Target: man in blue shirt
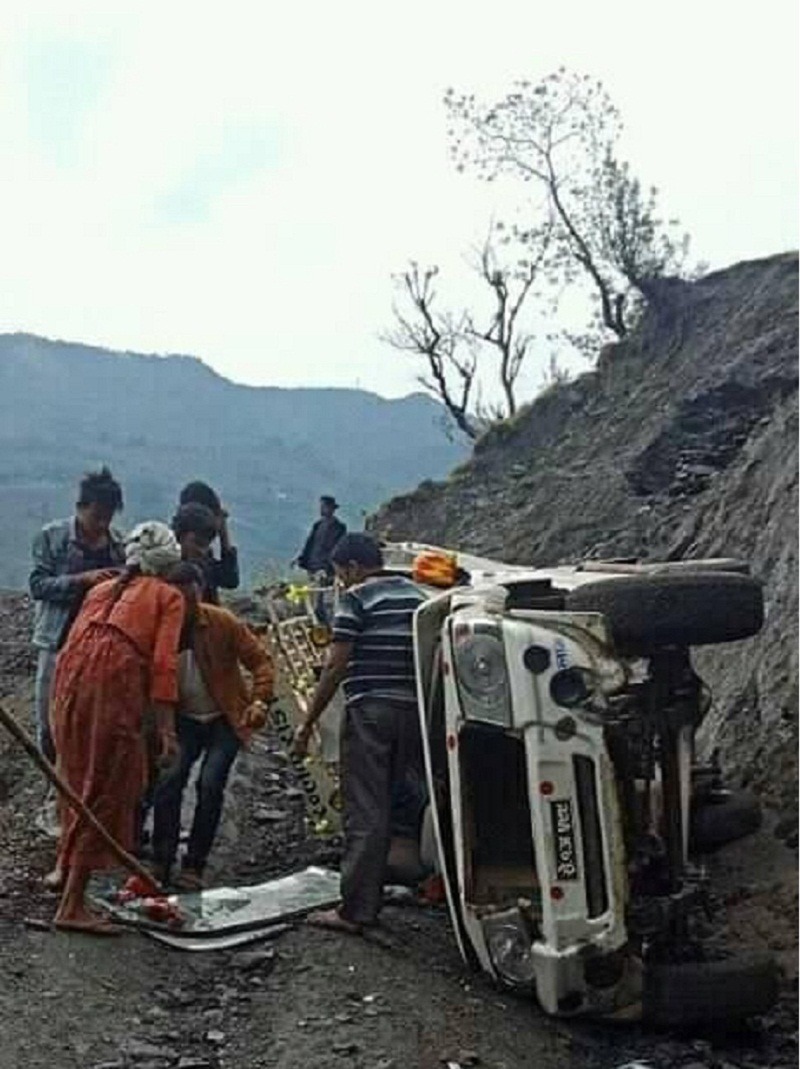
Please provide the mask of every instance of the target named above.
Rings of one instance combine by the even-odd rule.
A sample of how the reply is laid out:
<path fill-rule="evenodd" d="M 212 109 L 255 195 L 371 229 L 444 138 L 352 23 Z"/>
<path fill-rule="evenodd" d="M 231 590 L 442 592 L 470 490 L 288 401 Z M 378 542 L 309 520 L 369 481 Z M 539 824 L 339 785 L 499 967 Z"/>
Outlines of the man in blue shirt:
<path fill-rule="evenodd" d="M 381 903 L 382 888 L 390 842 L 393 787 L 421 770 L 422 761 L 413 654 L 412 624 L 414 612 L 425 598 L 419 588 L 403 576 L 384 576 L 381 550 L 375 541 L 365 534 L 348 534 L 337 543 L 330 557 L 338 580 L 347 588 L 339 600 L 328 658 L 303 724 L 296 730 L 295 745 L 298 754 L 306 754 L 314 726 L 342 682 L 344 686 L 346 709 L 341 741 L 341 771 L 345 844 L 341 870 L 342 905 L 337 909 L 310 915 L 310 923 L 354 934 L 376 923 Z"/>
<path fill-rule="evenodd" d="M 117 574 L 126 559 L 122 536 L 111 528 L 112 518 L 123 506 L 122 490 L 108 469 L 104 466 L 99 472 L 89 473 L 81 480 L 74 517 L 47 524 L 34 539 L 32 550 L 33 566 L 29 579 L 29 589 L 35 604 L 35 621 L 32 641 L 38 652 L 34 698 L 37 739 L 41 752 L 52 762 L 55 758 L 49 723 L 49 695 L 58 650 L 87 590 L 92 586 Z"/>

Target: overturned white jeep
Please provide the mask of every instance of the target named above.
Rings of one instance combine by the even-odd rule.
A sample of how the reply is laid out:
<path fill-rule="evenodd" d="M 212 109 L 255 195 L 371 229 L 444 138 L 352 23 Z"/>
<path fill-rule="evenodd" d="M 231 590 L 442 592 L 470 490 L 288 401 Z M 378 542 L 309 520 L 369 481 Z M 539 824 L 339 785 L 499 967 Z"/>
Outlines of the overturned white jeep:
<path fill-rule="evenodd" d="M 728 838 L 757 826 L 758 807 L 720 790 L 713 771 L 694 765 L 694 734 L 710 703 L 709 692 L 692 667 L 689 647 L 744 639 L 760 630 L 763 614 L 762 588 L 737 561 L 717 560 L 664 564 L 586 562 L 573 568 L 529 569 L 461 556 L 462 584 L 431 593 L 415 617 L 415 654 L 429 806 L 423 822 L 422 857 L 441 874 L 455 936 L 464 959 L 506 987 L 533 994 L 548 1014 L 637 1017 L 672 1026 L 765 1012 L 777 998 L 777 971 L 770 956 L 727 957 L 707 954 L 696 937 L 696 919 L 708 905 L 705 871 L 691 860 L 691 836 L 725 839 L 725 820 L 736 826 Z M 408 572 L 421 545 L 398 544 L 385 547 L 387 569 Z"/>

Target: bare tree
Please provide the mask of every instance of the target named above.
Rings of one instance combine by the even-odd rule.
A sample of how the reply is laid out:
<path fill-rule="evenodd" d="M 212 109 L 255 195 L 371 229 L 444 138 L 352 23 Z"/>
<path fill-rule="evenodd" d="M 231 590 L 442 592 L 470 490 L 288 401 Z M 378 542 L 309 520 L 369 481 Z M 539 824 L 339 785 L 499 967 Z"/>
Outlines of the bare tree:
<path fill-rule="evenodd" d="M 516 83 L 512 92 L 493 106 L 479 104 L 473 95 L 458 95 L 448 89 L 445 100 L 451 119 L 451 152 L 460 170 L 470 168 L 489 181 L 502 174 L 510 174 L 540 185 L 556 222 L 554 262 L 568 285 L 581 273 L 588 278 L 599 307 L 599 322 L 619 339 L 625 336 L 638 301 L 653 299 L 652 279 L 681 272 L 688 250 L 688 237 L 675 235 L 676 221 L 663 221 L 658 214 L 656 188 L 645 193 L 627 165 L 618 160 L 615 147 L 621 128 L 619 115 L 601 83 L 560 69 L 537 84 Z M 520 230 L 516 235 L 524 241 L 527 232 Z"/>
<path fill-rule="evenodd" d="M 493 348 L 498 358 L 497 372 L 503 399 L 502 404 L 492 406 L 486 414 L 492 419 L 502 419 L 515 415 L 518 407 L 516 393 L 517 381 L 524 362 L 534 338 L 530 332 L 520 328 L 520 314 L 532 291 L 533 286 L 547 262 L 552 226 L 548 225 L 537 233 L 535 258 L 518 260 L 514 270 L 501 266 L 490 234 L 479 252 L 478 272 L 493 294 L 494 308 L 487 327 L 482 330 L 475 325 L 474 317 L 468 312 L 465 318 L 465 328 L 468 336 Z M 528 236 L 528 244 L 533 245 L 533 238 Z"/>
<path fill-rule="evenodd" d="M 471 439 L 478 437 L 479 425 L 469 412 L 476 384 L 477 354 L 474 347 L 467 342 L 463 317 L 456 321 L 450 312 L 440 313 L 436 305 L 437 295 L 433 284 L 440 271 L 437 266 L 422 268 L 413 260 L 407 269 L 395 277 L 395 283 L 400 292 L 400 299 L 393 304 L 395 328 L 381 335 L 382 339 L 398 349 L 424 357 L 427 363 L 427 371 L 418 377 L 419 384 L 442 401 L 456 426 Z"/>
<path fill-rule="evenodd" d="M 534 284 L 547 263 L 550 235 L 550 227 L 540 230 L 534 257 L 519 257 L 512 267 L 502 262 L 491 233 L 477 253 L 474 268 L 491 295 L 491 312 L 485 317 L 470 309 L 440 310 L 435 282 L 439 275 L 438 266 L 422 268 L 416 261 L 394 278 L 398 296 L 393 305 L 394 328 L 382 334 L 381 339 L 397 349 L 426 359 L 426 371 L 417 378 L 429 393 L 441 400 L 455 425 L 467 436 L 474 440 L 489 423 L 514 415 L 518 409 L 517 390 L 519 376 L 535 337 L 522 321 L 522 313 L 534 294 Z M 499 391 L 500 400 L 484 400 Z M 497 224 L 496 230 L 503 232 L 503 224 Z"/>

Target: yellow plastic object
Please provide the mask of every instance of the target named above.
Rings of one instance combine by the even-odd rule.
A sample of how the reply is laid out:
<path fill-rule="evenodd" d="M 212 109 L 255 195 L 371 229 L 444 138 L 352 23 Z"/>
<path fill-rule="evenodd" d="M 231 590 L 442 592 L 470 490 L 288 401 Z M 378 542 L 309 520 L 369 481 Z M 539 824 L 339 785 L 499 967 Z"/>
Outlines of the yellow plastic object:
<path fill-rule="evenodd" d="M 457 579 L 458 567 L 456 554 L 442 551 L 429 551 L 420 552 L 415 558 L 412 567 L 412 578 L 417 582 L 436 587 L 447 588 L 453 586 Z"/>
<path fill-rule="evenodd" d="M 309 637 L 312 644 L 316 647 L 321 648 L 330 644 L 332 636 L 330 628 L 324 625 L 317 624 L 311 626 L 309 633 Z"/>

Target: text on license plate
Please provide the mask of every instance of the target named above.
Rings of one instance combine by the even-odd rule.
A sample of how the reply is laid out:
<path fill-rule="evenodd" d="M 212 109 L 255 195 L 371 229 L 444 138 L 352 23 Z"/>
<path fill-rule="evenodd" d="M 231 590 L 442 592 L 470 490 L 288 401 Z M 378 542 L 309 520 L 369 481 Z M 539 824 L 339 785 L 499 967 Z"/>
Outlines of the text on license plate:
<path fill-rule="evenodd" d="M 579 875 L 577 862 L 572 803 L 570 799 L 554 799 L 550 801 L 552 821 L 557 880 L 577 880 Z"/>

